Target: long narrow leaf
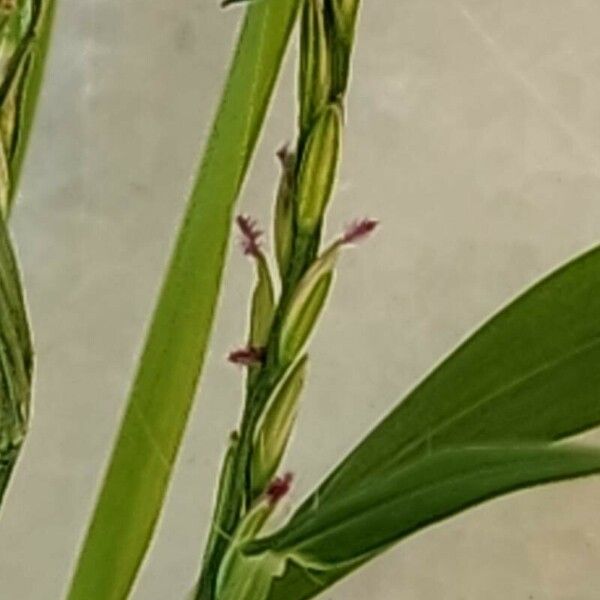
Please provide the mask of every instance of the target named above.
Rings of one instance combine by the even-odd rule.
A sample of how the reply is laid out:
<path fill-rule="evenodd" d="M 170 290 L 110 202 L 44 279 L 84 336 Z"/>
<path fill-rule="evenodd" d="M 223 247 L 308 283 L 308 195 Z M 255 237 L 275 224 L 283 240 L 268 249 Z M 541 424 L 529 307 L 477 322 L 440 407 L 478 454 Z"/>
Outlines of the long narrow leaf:
<path fill-rule="evenodd" d="M 304 503 L 290 523 L 292 528 L 310 516 L 315 519 L 314 506 L 328 512 L 344 497 L 351 497 L 366 486 L 376 488 L 408 467 L 452 450 L 510 444 L 552 443 L 600 424 L 600 369 L 600 249 L 595 249 L 569 263 L 533 287 L 488 322 L 445 361 L 371 432 Z M 271 600 L 309 598 L 357 566 L 340 565 L 332 569 L 316 583 L 292 562 L 283 579 L 274 586 Z"/>
<path fill-rule="evenodd" d="M 121 600 L 127 596 L 151 538 L 162 505 L 201 369 L 214 315 L 231 221 L 231 213 L 256 142 L 297 12 L 298 0 L 278 0 L 274 2 L 256 2 L 249 6 L 226 87 L 155 313 L 124 418 L 68 596 L 70 600 Z"/>
<path fill-rule="evenodd" d="M 596 426 L 600 423 L 600 368 L 600 247 L 572 261 L 540 282 L 489 321 L 444 362 L 372 431 L 321 486 L 318 493 L 321 503 L 339 495 L 368 476 L 379 476 L 405 462 L 444 447 L 512 441 L 530 442 L 558 440 Z"/>
<path fill-rule="evenodd" d="M 269 600 L 304 600 L 315 596 L 327 585 L 401 539 L 418 530 L 476 504 L 519 489 L 550 482 L 600 473 L 600 450 L 580 447 L 506 447 L 472 448 L 442 451 L 413 462 L 389 477 L 382 477 L 357 488 L 354 492 L 324 506 L 316 505 L 297 518 L 277 534 L 249 545 L 246 550 L 253 554 L 273 552 L 296 566 L 296 580 L 275 579 Z"/>

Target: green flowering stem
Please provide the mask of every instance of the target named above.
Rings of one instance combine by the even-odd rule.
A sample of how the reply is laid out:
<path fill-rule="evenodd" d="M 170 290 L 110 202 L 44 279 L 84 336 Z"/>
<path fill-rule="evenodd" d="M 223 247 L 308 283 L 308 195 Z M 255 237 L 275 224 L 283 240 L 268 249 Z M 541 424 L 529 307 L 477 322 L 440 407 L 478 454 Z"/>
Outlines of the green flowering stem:
<path fill-rule="evenodd" d="M 343 93 L 347 86 L 349 60 L 358 3 L 338 0 L 303 0 L 299 82 L 299 129 L 294 151 L 280 150 L 282 170 L 275 208 L 275 250 L 280 279 L 280 295 L 275 299 L 256 223 L 246 217 L 238 217 L 244 253 L 256 260 L 258 276 L 252 303 L 248 346 L 230 353 L 230 360 L 248 369 L 244 407 L 239 429 L 222 469 L 218 501 L 195 595 L 195 600 L 225 600 L 242 593 L 235 575 L 234 583 L 226 582 L 225 570 L 230 571 L 232 547 L 247 519 L 268 494 L 270 481 L 280 465 L 291 435 L 306 368 L 306 356 L 297 360 L 313 331 L 330 289 L 339 248 L 355 241 L 374 227 L 374 221 L 361 221 L 358 234 L 356 224 L 321 255 L 320 250 L 323 223 L 334 185 L 340 153 L 343 115 Z M 261 600 L 270 586 L 269 581 L 254 594 L 243 588 L 243 600 Z"/>

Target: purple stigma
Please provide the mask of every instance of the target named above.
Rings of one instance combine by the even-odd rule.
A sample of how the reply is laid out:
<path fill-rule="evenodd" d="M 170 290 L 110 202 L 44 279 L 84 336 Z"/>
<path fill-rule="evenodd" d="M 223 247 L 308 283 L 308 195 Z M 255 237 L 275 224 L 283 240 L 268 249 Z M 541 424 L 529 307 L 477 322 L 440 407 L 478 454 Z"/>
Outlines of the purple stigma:
<path fill-rule="evenodd" d="M 264 360 L 264 349 L 251 346 L 235 350 L 229 353 L 228 358 L 229 362 L 238 365 L 249 367 L 262 364 Z"/>
<path fill-rule="evenodd" d="M 268 488 L 267 487 L 266 495 L 271 506 L 275 505 L 284 497 L 289 493 L 293 479 L 293 474 L 290 472 L 286 472 L 282 477 L 278 477 L 272 481 Z"/>
<path fill-rule="evenodd" d="M 260 247 L 260 239 L 263 233 L 257 226 L 257 221 L 246 215 L 240 215 L 236 218 L 236 222 L 241 233 L 241 243 L 242 249 L 245 255 L 251 256 L 258 258 L 261 252 Z"/>
<path fill-rule="evenodd" d="M 365 219 L 356 220 L 347 227 L 341 239 L 341 244 L 354 244 L 360 242 L 371 234 L 378 225 L 378 221 L 373 219 L 363 218 Z"/>

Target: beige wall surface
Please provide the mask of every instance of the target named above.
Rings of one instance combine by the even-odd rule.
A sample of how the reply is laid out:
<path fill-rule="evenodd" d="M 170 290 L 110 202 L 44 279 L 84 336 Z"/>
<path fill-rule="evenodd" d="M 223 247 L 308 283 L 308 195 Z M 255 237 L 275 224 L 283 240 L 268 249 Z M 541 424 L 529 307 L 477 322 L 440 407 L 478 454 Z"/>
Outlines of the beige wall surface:
<path fill-rule="evenodd" d="M 330 235 L 355 216 L 379 217 L 383 225 L 372 241 L 344 256 L 330 306 L 314 339 L 311 375 L 288 465 L 298 476 L 292 499 L 299 499 L 371 425 L 483 319 L 544 272 L 600 240 L 600 3 L 596 0 L 368 0 L 360 24 L 341 179 L 328 227 Z M 4 600 L 60 600 L 121 412 L 147 320 L 218 94 L 241 11 L 218 11 L 215 0 L 60 0 L 53 52 L 14 223 L 30 303 L 38 357 L 34 423 L 0 522 L 0 598 Z M 596 600 L 600 595 L 600 480 L 588 480 L 510 496 L 417 535 L 322 596 L 330 600 Z M 133 596 L 134 600 L 180 600 L 195 575 L 220 452 L 237 415 L 240 399 L 240 373 L 224 361 L 227 350 L 241 341 L 252 274 L 249 264 L 232 244 L 212 349 L 158 533 Z M 290 59 L 240 207 L 266 221 L 276 174 L 273 151 L 293 134 L 293 63 Z"/>

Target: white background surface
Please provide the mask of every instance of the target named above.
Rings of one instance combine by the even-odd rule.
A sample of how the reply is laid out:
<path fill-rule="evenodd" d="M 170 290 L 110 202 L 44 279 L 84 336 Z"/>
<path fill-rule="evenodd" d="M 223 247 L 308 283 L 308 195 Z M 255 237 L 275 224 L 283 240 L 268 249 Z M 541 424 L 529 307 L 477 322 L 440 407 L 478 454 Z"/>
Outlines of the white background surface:
<path fill-rule="evenodd" d="M 288 466 L 298 475 L 292 499 L 299 499 L 372 424 L 486 316 L 543 273 L 600 239 L 600 6 L 596 0 L 372 0 L 365 3 L 358 42 L 341 181 L 329 221 L 332 234 L 355 216 L 377 216 L 383 224 L 376 238 L 344 257 L 333 298 L 313 344 L 311 377 Z M 14 233 L 23 266 L 38 354 L 34 423 L 0 522 L 0 599 L 5 600 L 58 600 L 62 598 L 121 412 L 147 320 L 224 75 L 241 11 L 220 12 L 212 0 L 155 1 L 141 0 L 60 0 L 52 56 L 14 222 Z M 596 600 L 600 586 L 600 480 L 561 485 L 500 500 L 416 536 L 322 596 L 331 600 Z M 224 361 L 227 350 L 243 339 L 251 266 L 232 245 L 212 350 L 158 534 L 133 596 L 134 600 L 180 600 L 195 578 L 217 465 L 226 435 L 234 425 L 240 400 L 240 373 Z M 276 175 L 273 151 L 293 135 L 293 65 L 290 60 L 240 207 L 266 221 Z"/>

